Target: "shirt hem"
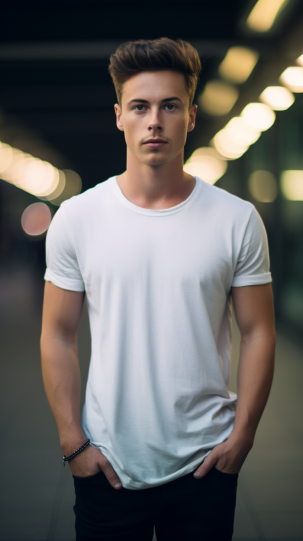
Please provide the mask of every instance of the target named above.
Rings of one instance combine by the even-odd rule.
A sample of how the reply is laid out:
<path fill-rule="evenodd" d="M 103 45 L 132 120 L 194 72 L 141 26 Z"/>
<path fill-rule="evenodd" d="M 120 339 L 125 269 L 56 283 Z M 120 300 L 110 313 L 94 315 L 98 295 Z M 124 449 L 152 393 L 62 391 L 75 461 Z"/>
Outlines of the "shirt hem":
<path fill-rule="evenodd" d="M 178 479 L 192 472 L 201 465 L 212 449 L 207 449 L 203 455 L 188 465 L 184 468 L 156 482 L 152 483 L 145 484 L 141 482 L 137 482 L 131 479 L 120 470 L 114 468 L 119 477 L 121 481 L 124 488 L 131 490 L 143 490 L 163 485 L 169 483 Z M 111 463 L 113 467 L 113 462 L 112 457 L 106 455 L 108 454 L 102 450 L 102 453 Z"/>
<path fill-rule="evenodd" d="M 268 283 L 271 283 L 272 281 L 271 273 L 263 273 L 265 274 L 253 276 L 235 277 L 232 283 L 232 287 L 239 287 L 253 285 L 260 285 Z"/>
<path fill-rule="evenodd" d="M 48 269 L 47 269 L 45 273 L 44 278 L 45 281 L 49 281 L 54 284 L 54 285 L 63 289 L 79 292 L 81 292 L 85 291 L 85 289 L 84 284 L 80 282 L 75 280 L 71 280 L 63 279 Z"/>

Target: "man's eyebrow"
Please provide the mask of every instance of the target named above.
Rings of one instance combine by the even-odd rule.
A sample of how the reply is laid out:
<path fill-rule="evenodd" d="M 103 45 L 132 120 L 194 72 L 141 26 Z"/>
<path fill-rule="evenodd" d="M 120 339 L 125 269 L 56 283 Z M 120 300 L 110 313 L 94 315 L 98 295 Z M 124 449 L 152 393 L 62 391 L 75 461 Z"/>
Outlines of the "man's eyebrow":
<path fill-rule="evenodd" d="M 182 100 L 180 98 L 176 97 L 169 97 L 171 98 L 165 98 L 163 101 L 162 99 L 163 104 L 165 102 L 173 101 L 177 101 L 175 100 L 182 102 Z"/>
<path fill-rule="evenodd" d="M 161 103 L 164 103 L 172 101 L 180 101 L 182 104 L 182 100 L 180 98 L 176 97 L 168 97 L 170 98 L 166 98 L 162 100 L 161 99 Z M 148 100 L 140 99 L 134 99 L 127 102 L 130 104 L 135 103 L 139 103 L 148 104 L 149 102 Z"/>

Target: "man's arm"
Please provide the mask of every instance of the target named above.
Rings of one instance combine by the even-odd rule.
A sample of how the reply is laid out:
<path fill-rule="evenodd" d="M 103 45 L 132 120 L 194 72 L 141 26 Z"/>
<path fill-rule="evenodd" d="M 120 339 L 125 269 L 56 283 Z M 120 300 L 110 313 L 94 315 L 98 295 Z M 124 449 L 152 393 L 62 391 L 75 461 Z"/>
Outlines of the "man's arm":
<path fill-rule="evenodd" d="M 241 336 L 241 344 L 238 371 L 238 397 L 234 427 L 232 432 L 227 441 L 215 447 L 202 464 L 195 472 L 195 476 L 202 477 L 214 466 L 221 471 L 228 473 L 235 473 L 239 472 L 244 461 L 253 444 L 256 430 L 268 398 L 273 378 L 275 343 L 275 334 L 273 302 L 271 284 L 232 288 L 232 298 L 235 315 Z"/>
<path fill-rule="evenodd" d="M 81 383 L 78 356 L 77 334 L 83 307 L 84 293 L 65 290 L 57 287 L 50 282 L 46 282 L 45 289 L 43 311 L 41 343 L 42 371 L 46 394 L 58 428 L 61 446 L 65 455 L 69 456 L 85 442 L 86 437 L 82 429 L 80 415 L 80 391 Z M 76 476 L 83 477 L 93 475 L 102 469 L 113 488 L 122 488 L 121 483 L 109 462 L 100 451 L 92 446 L 88 446 L 69 463 L 72 473 Z"/>

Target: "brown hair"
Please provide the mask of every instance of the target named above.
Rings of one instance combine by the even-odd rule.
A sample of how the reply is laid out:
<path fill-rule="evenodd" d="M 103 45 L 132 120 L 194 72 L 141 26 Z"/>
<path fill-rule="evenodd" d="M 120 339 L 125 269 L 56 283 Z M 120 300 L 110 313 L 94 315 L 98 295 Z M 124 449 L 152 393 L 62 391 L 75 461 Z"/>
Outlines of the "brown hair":
<path fill-rule="evenodd" d="M 123 85 L 130 77 L 144 71 L 150 71 L 171 70 L 179 72 L 184 75 L 189 95 L 190 105 L 192 105 L 198 81 L 199 74 L 201 70 L 201 64 L 198 52 L 194 47 L 187 42 L 180 39 L 175 40 L 165 37 L 159 39 L 131 41 L 121 44 L 116 51 L 110 58 L 109 71 L 114 84 L 119 104 L 121 105 L 121 100 Z"/>

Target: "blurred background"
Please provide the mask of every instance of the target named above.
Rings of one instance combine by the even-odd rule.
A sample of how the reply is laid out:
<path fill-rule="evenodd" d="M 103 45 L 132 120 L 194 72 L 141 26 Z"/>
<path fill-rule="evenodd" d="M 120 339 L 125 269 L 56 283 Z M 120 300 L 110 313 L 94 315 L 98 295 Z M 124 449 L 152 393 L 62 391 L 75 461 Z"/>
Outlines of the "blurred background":
<path fill-rule="evenodd" d="M 0 282 L 1 426 L 0 465 L 3 482 L 0 509 L 0 540 L 54 540 L 69 541 L 73 539 L 73 487 L 68 468 L 61 469 L 61 455 L 56 428 L 44 395 L 40 370 L 39 346 L 45 263 L 45 233 L 61 202 L 125 170 L 125 144 L 123 134 L 116 129 L 114 111 L 115 93 L 108 71 L 109 57 L 121 42 L 133 39 L 166 37 L 186 39 L 198 49 L 203 67 L 195 99 L 199 107 L 196 128 L 189 136 L 185 149 L 185 170 L 254 204 L 262 217 L 268 234 L 278 335 L 277 366 L 273 390 L 252 451 L 240 477 L 234 539 L 303 540 L 302 394 L 303 356 L 303 2 L 299 0 L 155 0 L 151 3 L 121 0 L 17 2 L 1 2 L 0 67 Z M 80 328 L 80 357 L 84 382 L 89 361 L 90 339 L 86 310 Z M 236 389 L 236 371 L 239 336 L 235 324 L 231 388 Z"/>

